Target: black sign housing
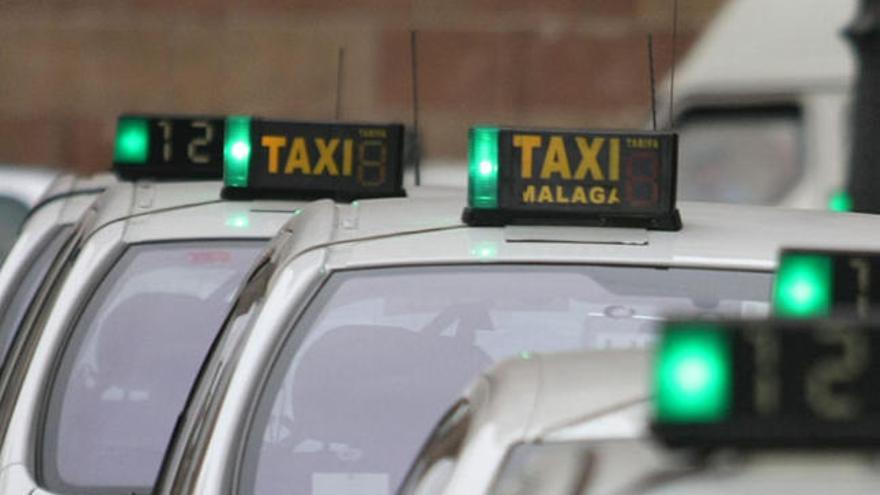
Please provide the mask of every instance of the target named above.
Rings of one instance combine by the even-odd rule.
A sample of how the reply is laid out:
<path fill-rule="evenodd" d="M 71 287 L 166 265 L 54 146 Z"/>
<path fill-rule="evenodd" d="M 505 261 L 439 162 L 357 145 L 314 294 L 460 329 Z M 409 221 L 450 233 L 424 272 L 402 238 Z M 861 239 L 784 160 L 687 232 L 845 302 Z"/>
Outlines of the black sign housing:
<path fill-rule="evenodd" d="M 501 128 L 498 135 L 498 209 L 466 209 L 464 217 L 466 222 L 473 225 L 536 224 L 581 225 L 640 227 L 662 230 L 680 230 L 681 220 L 676 206 L 677 133 L 631 131 L 550 130 Z"/>
<path fill-rule="evenodd" d="M 148 141 L 146 160 L 140 163 L 114 161 L 113 168 L 117 175 L 124 180 L 133 180 L 143 178 L 183 180 L 188 179 L 223 179 L 224 118 L 215 116 L 171 116 L 136 114 L 126 114 L 119 117 L 120 122 L 124 119 L 140 119 L 146 122 Z"/>
<path fill-rule="evenodd" d="M 822 320 L 781 320 L 728 322 L 717 325 L 731 346 L 732 402 L 728 417 L 718 422 L 692 423 L 653 422 L 652 431 L 663 443 L 672 447 L 707 448 L 736 447 L 743 448 L 864 447 L 877 448 L 880 444 L 880 357 L 880 321 L 826 319 Z"/>
<path fill-rule="evenodd" d="M 228 198 L 249 198 L 258 197 L 291 199 L 331 198 L 343 201 L 365 198 L 404 196 L 403 181 L 403 160 L 404 126 L 400 124 L 377 124 L 293 122 L 253 119 L 251 125 L 251 151 L 247 187 L 237 188 L 227 186 L 222 194 Z"/>

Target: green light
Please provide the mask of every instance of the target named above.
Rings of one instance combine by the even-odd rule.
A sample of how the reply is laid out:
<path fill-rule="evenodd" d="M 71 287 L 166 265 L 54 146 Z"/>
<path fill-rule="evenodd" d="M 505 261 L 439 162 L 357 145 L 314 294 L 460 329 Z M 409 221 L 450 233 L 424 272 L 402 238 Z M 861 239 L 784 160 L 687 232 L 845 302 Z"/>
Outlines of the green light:
<path fill-rule="evenodd" d="M 838 191 L 831 196 L 828 203 L 828 209 L 832 211 L 843 212 L 853 211 L 853 202 L 851 196 L 845 191 Z"/>
<path fill-rule="evenodd" d="M 823 316 L 828 315 L 831 304 L 831 277 L 832 267 L 831 258 L 827 256 L 796 253 L 788 253 L 782 255 L 776 277 L 774 289 L 774 311 L 776 315 L 784 317 L 805 318 Z"/>
<path fill-rule="evenodd" d="M 498 248 L 497 244 L 495 242 L 485 241 L 481 241 L 483 242 L 478 242 L 472 247 L 471 252 L 472 255 L 483 260 L 495 258 L 497 256 Z"/>
<path fill-rule="evenodd" d="M 238 213 L 228 217 L 226 220 L 225 225 L 229 227 L 238 228 L 247 228 L 249 225 L 249 217 L 247 213 Z"/>
<path fill-rule="evenodd" d="M 499 129 L 492 127 L 475 127 L 470 129 L 469 138 L 469 206 L 473 208 L 493 209 L 498 207 L 498 141 Z"/>
<path fill-rule="evenodd" d="M 246 116 L 233 116 L 226 119 L 224 157 L 224 182 L 226 186 L 242 188 L 248 186 L 249 162 L 251 151 L 251 118 Z"/>
<path fill-rule="evenodd" d="M 673 423 L 704 423 L 721 421 L 729 415 L 732 400 L 731 353 L 728 335 L 720 331 L 720 327 L 709 322 L 668 324 L 658 347 L 654 373 L 655 412 L 658 421 Z"/>
<path fill-rule="evenodd" d="M 147 120 L 142 118 L 123 117 L 118 120 L 114 154 L 114 161 L 120 163 L 144 163 L 147 161 L 149 148 L 149 129 Z"/>

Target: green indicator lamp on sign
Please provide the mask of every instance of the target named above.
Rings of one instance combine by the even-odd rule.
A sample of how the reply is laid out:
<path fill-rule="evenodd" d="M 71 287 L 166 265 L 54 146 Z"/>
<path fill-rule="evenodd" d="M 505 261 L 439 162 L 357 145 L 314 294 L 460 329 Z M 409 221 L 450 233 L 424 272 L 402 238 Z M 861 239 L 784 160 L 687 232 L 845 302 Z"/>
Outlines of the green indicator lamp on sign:
<path fill-rule="evenodd" d="M 226 186 L 240 188 L 247 187 L 248 183 L 251 148 L 251 118 L 246 116 L 234 116 L 226 118 L 224 155 L 224 182 Z"/>
<path fill-rule="evenodd" d="M 828 209 L 832 211 L 843 212 L 848 212 L 853 210 L 853 202 L 851 196 L 845 191 L 837 191 L 829 198 Z"/>
<path fill-rule="evenodd" d="M 470 208 L 493 209 L 498 207 L 498 143 L 499 129 L 492 127 L 473 127 L 469 133 L 469 188 L 468 195 Z"/>
<path fill-rule="evenodd" d="M 654 366 L 654 392 L 656 420 L 662 423 L 710 423 L 722 421 L 729 415 L 732 401 L 732 355 L 729 335 L 721 331 L 719 326 L 709 323 L 669 323 L 661 339 Z"/>
<path fill-rule="evenodd" d="M 123 117 L 118 120 L 114 154 L 114 161 L 118 163 L 135 164 L 142 164 L 147 162 L 149 150 L 149 128 L 147 120 L 143 118 Z"/>
<path fill-rule="evenodd" d="M 782 253 L 774 287 L 773 302 L 775 314 L 782 317 L 805 318 L 827 316 L 830 311 L 832 289 L 831 285 L 832 261 L 828 256 L 797 253 Z"/>

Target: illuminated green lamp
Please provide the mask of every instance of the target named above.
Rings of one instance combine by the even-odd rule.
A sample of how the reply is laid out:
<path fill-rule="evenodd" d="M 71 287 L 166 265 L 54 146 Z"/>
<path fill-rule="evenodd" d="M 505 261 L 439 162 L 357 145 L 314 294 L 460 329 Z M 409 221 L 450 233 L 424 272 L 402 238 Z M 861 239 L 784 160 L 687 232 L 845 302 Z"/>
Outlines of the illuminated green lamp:
<path fill-rule="evenodd" d="M 226 186 L 241 188 L 247 187 L 248 183 L 251 148 L 251 118 L 246 116 L 234 116 L 226 118 L 224 156 L 224 182 Z"/>
<path fill-rule="evenodd" d="M 774 311 L 777 316 L 796 318 L 806 318 L 826 316 L 830 313 L 832 289 L 831 285 L 832 259 L 827 256 L 792 252 L 782 254 L 776 277 L 773 301 Z"/>
<path fill-rule="evenodd" d="M 149 148 L 149 128 L 147 120 L 143 118 L 122 117 L 118 120 L 114 154 L 114 161 L 118 163 L 135 164 L 147 163 Z"/>
<path fill-rule="evenodd" d="M 469 133 L 469 204 L 470 208 L 493 209 L 498 207 L 498 141 L 499 129 L 494 127 L 472 127 Z"/>
<path fill-rule="evenodd" d="M 495 242 L 489 241 L 482 241 L 476 243 L 471 250 L 471 254 L 479 259 L 484 260 L 492 259 L 496 257 L 498 253 L 498 246 Z"/>
<path fill-rule="evenodd" d="M 838 191 L 831 196 L 828 203 L 828 209 L 832 211 L 843 212 L 848 212 L 853 210 L 853 202 L 851 196 L 845 191 Z"/>
<path fill-rule="evenodd" d="M 654 365 L 654 395 L 656 420 L 662 423 L 712 423 L 724 420 L 730 414 L 732 399 L 732 353 L 729 337 L 718 325 L 704 322 L 688 323 L 671 323 L 667 325 L 659 345 Z"/>
<path fill-rule="evenodd" d="M 241 229 L 247 228 L 250 223 L 249 215 L 245 212 L 240 212 L 227 217 L 225 224 L 226 226 Z"/>

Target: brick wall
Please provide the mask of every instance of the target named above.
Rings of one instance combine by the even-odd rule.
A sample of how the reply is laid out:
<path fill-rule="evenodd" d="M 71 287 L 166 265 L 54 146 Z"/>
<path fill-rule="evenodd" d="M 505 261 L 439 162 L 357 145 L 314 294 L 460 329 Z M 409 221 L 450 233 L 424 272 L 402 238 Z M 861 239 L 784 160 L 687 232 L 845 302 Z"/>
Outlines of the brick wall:
<path fill-rule="evenodd" d="M 53 164 L 88 171 L 104 169 L 109 164 L 116 115 L 122 112 L 243 113 L 302 119 L 333 119 L 335 105 L 337 54 L 344 48 L 341 108 L 343 119 L 411 121 L 411 102 L 409 29 L 418 28 L 420 115 L 426 158 L 464 158 L 467 126 L 476 122 L 534 125 L 616 127 L 641 125 L 646 119 L 649 101 L 645 38 L 649 31 L 654 33 L 658 75 L 669 69 L 672 0 L 9 0 L 0 0 L 0 162 Z M 680 0 L 679 53 L 683 53 L 725 0 Z"/>

